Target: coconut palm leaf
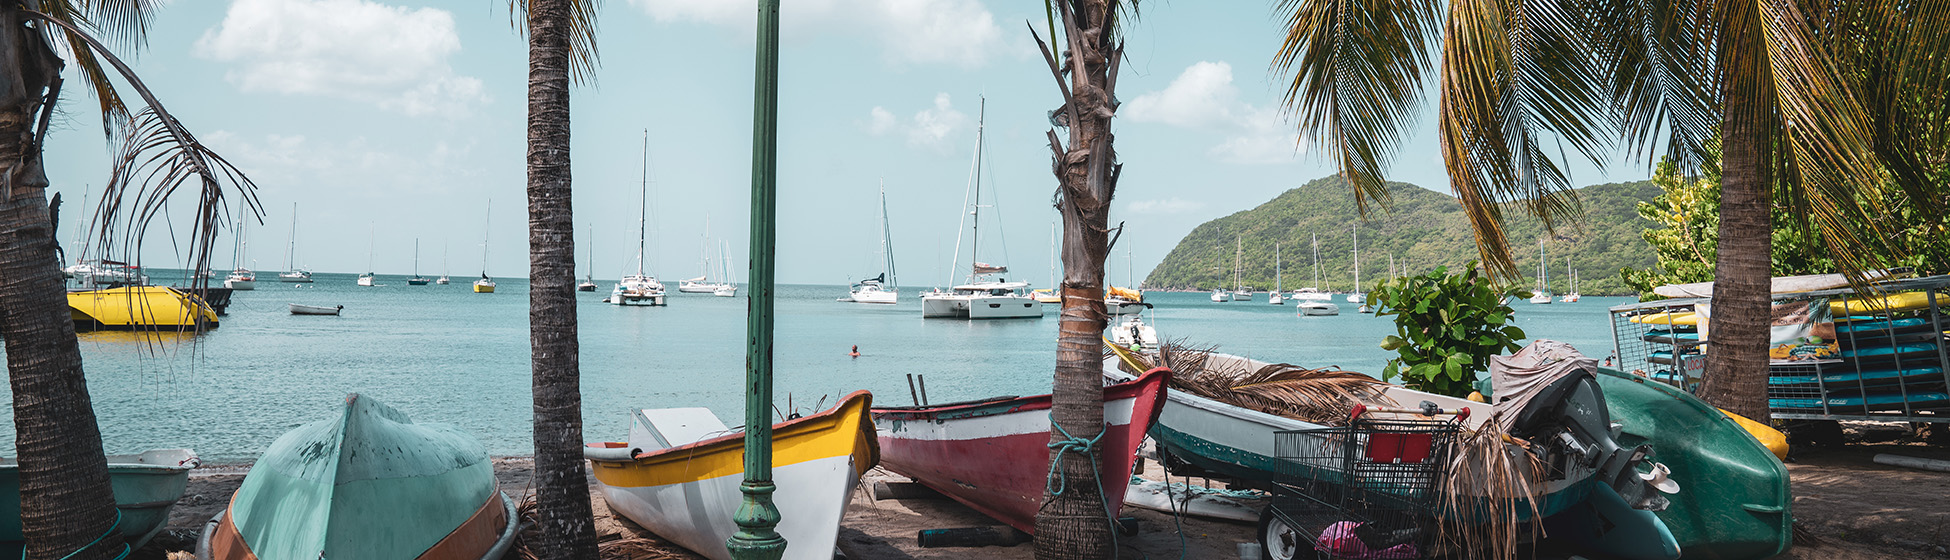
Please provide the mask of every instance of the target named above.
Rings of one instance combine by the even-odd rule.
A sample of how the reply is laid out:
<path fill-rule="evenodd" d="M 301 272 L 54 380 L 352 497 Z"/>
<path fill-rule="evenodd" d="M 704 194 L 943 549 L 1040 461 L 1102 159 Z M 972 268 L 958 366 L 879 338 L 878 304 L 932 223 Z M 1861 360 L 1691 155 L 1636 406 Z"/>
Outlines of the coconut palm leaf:
<path fill-rule="evenodd" d="M 1455 512 L 1475 512 L 1475 516 L 1444 516 L 1439 519 L 1439 548 L 1457 557 L 1508 560 L 1518 558 L 1518 543 L 1536 540 L 1539 528 L 1534 521 L 1540 519 L 1536 498 L 1542 494 L 1543 465 L 1533 454 L 1512 452 L 1496 412 L 1475 430 L 1464 429 L 1451 441 L 1450 468 L 1440 483 L 1438 510 Z"/>
<path fill-rule="evenodd" d="M 597 0 L 572 0 L 567 3 L 569 14 L 570 75 L 576 84 L 580 85 L 593 83 L 601 59 L 597 41 L 597 18 L 601 2 Z M 511 15 L 511 24 L 526 38 L 530 30 L 528 25 L 530 0 L 509 0 Z"/>
<path fill-rule="evenodd" d="M 1228 391 L 1228 402 L 1279 415 L 1329 425 L 1343 424 L 1354 405 L 1388 400 L 1379 392 L 1387 384 L 1363 374 L 1339 370 L 1334 367 L 1311 369 L 1285 364 L 1270 364 L 1233 384 Z"/>

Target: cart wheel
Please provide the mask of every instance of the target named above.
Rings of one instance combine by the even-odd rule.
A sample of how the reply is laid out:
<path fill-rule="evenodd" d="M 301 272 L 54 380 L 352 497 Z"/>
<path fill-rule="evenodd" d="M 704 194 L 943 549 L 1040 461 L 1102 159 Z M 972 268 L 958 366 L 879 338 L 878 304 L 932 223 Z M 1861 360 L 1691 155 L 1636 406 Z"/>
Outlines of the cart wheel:
<path fill-rule="evenodd" d="M 1320 557 L 1313 546 L 1312 539 L 1274 513 L 1274 508 L 1268 507 L 1261 511 L 1257 532 L 1262 551 L 1261 560 L 1314 560 Z"/>

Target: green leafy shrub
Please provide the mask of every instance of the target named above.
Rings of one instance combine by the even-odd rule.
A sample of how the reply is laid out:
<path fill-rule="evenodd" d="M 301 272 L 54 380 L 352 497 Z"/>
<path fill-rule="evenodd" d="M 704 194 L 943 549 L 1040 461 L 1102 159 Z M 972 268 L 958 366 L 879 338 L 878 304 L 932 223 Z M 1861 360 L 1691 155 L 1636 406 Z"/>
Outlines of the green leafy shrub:
<path fill-rule="evenodd" d="M 1380 347 L 1400 354 L 1388 361 L 1382 379 L 1421 391 L 1457 397 L 1469 394 L 1478 373 L 1488 370 L 1489 357 L 1522 348 L 1517 342 L 1526 336 L 1521 329 L 1509 323 L 1514 313 L 1506 298 L 1528 298 L 1532 293 L 1521 287 L 1499 288 L 1481 274 L 1473 260 L 1464 274 L 1451 274 L 1444 266 L 1426 274 L 1389 281 L 1368 294 L 1378 316 L 1393 315 L 1398 333 L 1385 338 Z"/>

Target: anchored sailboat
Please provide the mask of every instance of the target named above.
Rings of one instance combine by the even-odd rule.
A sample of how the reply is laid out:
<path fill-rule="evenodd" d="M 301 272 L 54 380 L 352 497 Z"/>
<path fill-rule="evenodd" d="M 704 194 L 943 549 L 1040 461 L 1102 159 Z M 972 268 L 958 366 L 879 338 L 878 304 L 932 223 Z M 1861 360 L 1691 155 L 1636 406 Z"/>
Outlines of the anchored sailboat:
<path fill-rule="evenodd" d="M 233 259 L 236 268 L 225 278 L 224 287 L 237 291 L 245 291 L 254 290 L 255 280 L 254 272 L 244 266 L 247 255 L 248 243 L 246 239 L 245 221 L 241 216 L 238 221 L 237 236 Z"/>
<path fill-rule="evenodd" d="M 1299 315 L 1306 316 L 1334 316 L 1339 314 L 1339 307 L 1331 302 L 1332 294 L 1319 290 L 1319 255 L 1317 239 L 1317 235 L 1312 238 L 1312 252 L 1315 286 L 1301 289 L 1295 296 L 1299 301 L 1296 306 Z"/>
<path fill-rule="evenodd" d="M 848 295 L 837 300 L 844 302 L 883 304 L 897 304 L 899 290 L 890 238 L 891 234 L 887 211 L 884 184 L 883 180 L 880 189 L 880 203 L 881 247 L 880 251 L 884 261 L 884 268 L 879 276 L 861 281 L 852 285 Z"/>
<path fill-rule="evenodd" d="M 487 210 L 484 220 L 483 257 L 483 264 L 481 278 L 475 281 L 472 288 L 475 293 L 493 293 L 497 287 L 495 281 L 487 274 L 489 249 L 489 240 L 491 217 L 491 198 L 487 202 Z"/>
<path fill-rule="evenodd" d="M 408 284 L 418 286 L 429 284 L 430 280 L 420 275 L 418 271 L 419 257 L 419 249 L 418 238 L 415 239 L 414 274 L 407 281 Z"/>
<path fill-rule="evenodd" d="M 614 288 L 606 302 L 619 305 L 665 306 L 665 286 L 653 276 L 644 273 L 643 264 L 647 233 L 647 129 L 644 135 L 642 178 L 640 186 L 639 248 L 637 256 L 637 268 L 634 274 L 624 276 Z"/>
<path fill-rule="evenodd" d="M 1269 299 L 1268 303 L 1274 305 L 1284 305 L 1282 268 L 1281 249 L 1281 245 L 1276 241 L 1276 288 L 1269 295 Z"/>
<path fill-rule="evenodd" d="M 598 287 L 593 278 L 594 258 L 595 252 L 593 248 L 593 241 L 595 237 L 593 231 L 593 227 L 591 225 L 589 239 L 589 249 L 590 259 L 588 265 L 588 276 L 581 282 L 577 286 L 577 291 L 590 292 L 594 292 Z"/>
<path fill-rule="evenodd" d="M 449 285 L 451 281 L 448 272 L 450 269 L 448 257 L 449 253 L 447 245 L 443 241 L 443 274 L 434 282 L 439 285 Z"/>
<path fill-rule="evenodd" d="M 369 249 L 368 272 L 361 274 L 357 280 L 357 285 L 365 287 L 372 287 L 376 286 L 376 275 L 373 271 L 374 254 L 376 245 L 376 231 L 375 227 L 369 224 Z"/>
<path fill-rule="evenodd" d="M 966 284 L 956 285 L 949 290 L 937 289 L 922 295 L 923 318 L 953 318 L 976 319 L 1011 318 L 1041 318 L 1043 314 L 1042 304 L 1023 291 L 1030 285 L 1026 282 L 1009 282 L 1004 279 L 989 280 L 988 276 L 1007 272 L 1007 266 L 993 265 L 979 261 L 979 230 L 982 158 L 985 147 L 985 98 L 978 119 L 978 130 L 974 162 L 968 192 L 973 194 L 966 201 L 971 224 L 971 271 Z M 958 223 L 957 264 L 960 242 L 960 227 Z"/>
<path fill-rule="evenodd" d="M 284 267 L 286 271 L 277 275 L 280 282 L 299 283 L 313 283 L 312 272 L 296 266 L 295 257 L 295 237 L 297 217 L 297 205 L 294 201 L 290 235 L 288 239 L 287 254 Z"/>
<path fill-rule="evenodd" d="M 1554 301 L 1548 288 L 1547 263 L 1544 246 L 1544 240 L 1540 238 L 1539 245 L 1540 261 L 1539 265 L 1538 288 L 1531 298 L 1529 298 L 1529 303 L 1536 304 L 1549 304 Z"/>

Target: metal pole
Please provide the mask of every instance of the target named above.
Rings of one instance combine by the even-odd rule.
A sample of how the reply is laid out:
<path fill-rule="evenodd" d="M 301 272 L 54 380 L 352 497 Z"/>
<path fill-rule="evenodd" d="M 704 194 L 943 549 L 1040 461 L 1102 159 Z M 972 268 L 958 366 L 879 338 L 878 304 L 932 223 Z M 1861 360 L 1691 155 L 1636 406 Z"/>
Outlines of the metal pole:
<path fill-rule="evenodd" d="M 772 499 L 775 488 L 771 472 L 772 431 L 769 412 L 772 399 L 772 355 L 776 196 L 777 95 L 779 0 L 760 0 L 758 13 L 751 196 L 747 349 L 746 361 L 747 389 L 744 453 L 745 478 L 740 488 L 745 497 L 734 518 L 740 529 L 726 543 L 732 558 L 739 560 L 774 560 L 782 558 L 788 543 L 774 530 L 781 516 Z"/>

